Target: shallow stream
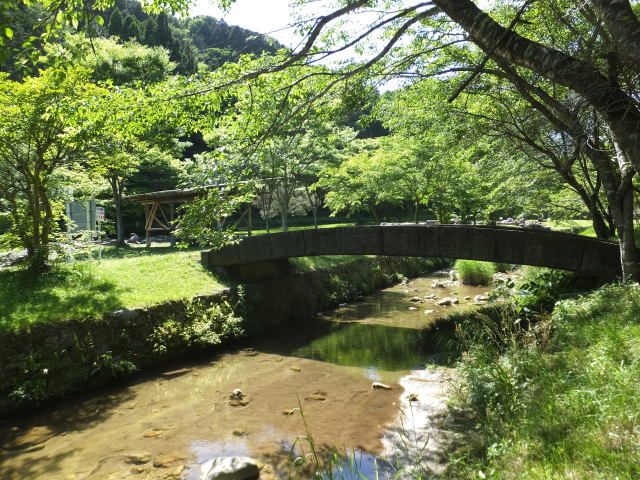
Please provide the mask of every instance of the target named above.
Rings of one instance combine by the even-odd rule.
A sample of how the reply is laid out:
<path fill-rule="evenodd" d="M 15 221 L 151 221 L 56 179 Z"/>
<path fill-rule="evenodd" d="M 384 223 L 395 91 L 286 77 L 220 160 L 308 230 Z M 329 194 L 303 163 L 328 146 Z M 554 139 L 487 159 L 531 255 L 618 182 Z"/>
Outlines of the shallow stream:
<path fill-rule="evenodd" d="M 419 331 L 439 316 L 473 306 L 473 296 L 484 294 L 487 288 L 463 286 L 432 287 L 435 281 L 449 280 L 443 272 L 384 289 L 356 302 L 301 323 L 290 324 L 245 348 L 216 356 L 193 365 L 180 364 L 173 370 L 92 396 L 72 400 L 32 416 L 0 424 L 0 478 L 4 480 L 36 480 L 200 479 L 199 464 L 218 456 L 237 455 L 250 456 L 268 465 L 261 478 L 288 478 L 292 466 L 288 455 L 292 447 L 309 451 L 309 443 L 302 438 L 309 432 L 317 445 L 360 452 L 360 472 L 366 475 L 372 467 L 374 456 L 393 449 L 394 436 L 401 418 L 400 409 L 408 407 L 407 389 L 421 390 L 416 401 L 410 403 L 418 411 L 426 409 L 435 399 L 426 397 L 448 376 L 423 369 L 430 356 L 424 347 L 424 332 Z M 460 298 L 460 305 L 437 306 L 434 299 L 423 299 L 433 295 Z M 372 382 L 384 383 L 392 389 L 372 389 Z M 236 388 L 243 392 L 242 398 L 233 400 L 230 396 Z M 421 303 L 412 302 L 411 297 L 422 297 Z"/>

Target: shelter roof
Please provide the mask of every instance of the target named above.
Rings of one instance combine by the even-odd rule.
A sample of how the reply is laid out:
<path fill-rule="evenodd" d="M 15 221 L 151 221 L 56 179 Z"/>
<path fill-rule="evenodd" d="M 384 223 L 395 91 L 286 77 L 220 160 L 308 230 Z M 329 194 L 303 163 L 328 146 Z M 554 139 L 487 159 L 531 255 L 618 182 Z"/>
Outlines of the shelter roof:
<path fill-rule="evenodd" d="M 124 197 L 127 200 L 142 204 L 165 203 L 184 203 L 188 202 L 197 196 L 210 189 L 218 188 L 222 189 L 228 186 L 228 184 L 221 183 L 219 184 L 213 184 L 185 189 L 165 190 L 131 195 Z M 270 182 L 279 180 L 283 177 L 274 177 L 261 180 L 262 188 L 265 188 Z M 244 181 L 240 183 L 248 183 Z"/>

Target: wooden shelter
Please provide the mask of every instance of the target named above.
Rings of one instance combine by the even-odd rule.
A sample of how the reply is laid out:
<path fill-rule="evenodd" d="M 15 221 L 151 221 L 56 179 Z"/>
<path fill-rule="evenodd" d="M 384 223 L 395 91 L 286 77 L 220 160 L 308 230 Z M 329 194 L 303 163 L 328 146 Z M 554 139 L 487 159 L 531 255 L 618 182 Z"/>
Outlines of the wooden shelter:
<path fill-rule="evenodd" d="M 221 189 L 227 186 L 226 184 L 217 184 L 185 189 L 159 191 L 127 196 L 126 200 L 138 203 L 144 206 L 145 214 L 145 237 L 146 247 L 150 246 L 152 232 L 173 232 L 178 226 L 175 213 L 175 208 L 177 205 L 191 202 L 195 198 L 209 190 L 214 188 Z M 239 214 L 239 218 L 236 225 L 244 221 L 247 228 L 248 236 L 252 236 L 252 219 L 251 215 L 252 203 L 250 202 L 240 209 Z"/>

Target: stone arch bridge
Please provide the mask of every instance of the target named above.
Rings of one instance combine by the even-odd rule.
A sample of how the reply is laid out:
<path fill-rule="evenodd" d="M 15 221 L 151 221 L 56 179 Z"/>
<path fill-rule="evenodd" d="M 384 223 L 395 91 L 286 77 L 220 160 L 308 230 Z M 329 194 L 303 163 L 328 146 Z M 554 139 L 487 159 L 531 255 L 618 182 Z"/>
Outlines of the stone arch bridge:
<path fill-rule="evenodd" d="M 567 233 L 526 228 L 456 225 L 384 225 L 374 226 L 343 227 L 296 231 L 255 236 L 244 239 L 237 244 L 202 253 L 202 264 L 208 268 L 222 267 L 233 280 L 245 283 L 254 283 L 284 276 L 289 273 L 289 257 L 332 255 L 365 255 L 406 256 L 479 260 L 514 264 L 539 266 L 580 272 L 606 279 L 612 278 L 620 274 L 619 250 L 616 243 Z"/>

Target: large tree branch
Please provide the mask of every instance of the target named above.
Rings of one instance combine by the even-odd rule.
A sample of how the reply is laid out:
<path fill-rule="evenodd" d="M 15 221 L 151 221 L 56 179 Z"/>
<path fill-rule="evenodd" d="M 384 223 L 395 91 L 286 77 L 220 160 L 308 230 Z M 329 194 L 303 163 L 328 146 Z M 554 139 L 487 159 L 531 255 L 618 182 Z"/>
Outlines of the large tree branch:
<path fill-rule="evenodd" d="M 609 34 L 615 43 L 618 53 L 623 57 L 627 59 L 636 72 L 640 71 L 640 21 L 633 12 L 628 0 L 590 0 L 597 15 L 603 22 Z"/>
<path fill-rule="evenodd" d="M 569 87 L 581 95 L 599 111 L 607 121 L 617 139 L 629 156 L 637 170 L 640 170 L 640 112 L 636 103 L 625 91 L 613 84 L 593 66 L 563 52 L 550 48 L 521 36 L 498 24 L 470 0 L 433 0 L 435 4 L 466 31 L 478 45 L 494 58 L 498 58 L 526 68 L 562 85 Z"/>

